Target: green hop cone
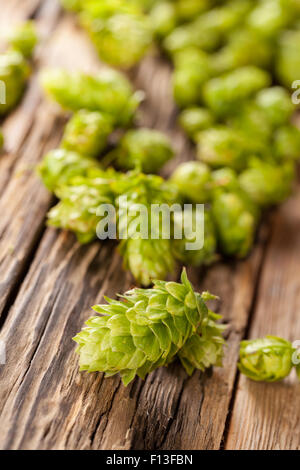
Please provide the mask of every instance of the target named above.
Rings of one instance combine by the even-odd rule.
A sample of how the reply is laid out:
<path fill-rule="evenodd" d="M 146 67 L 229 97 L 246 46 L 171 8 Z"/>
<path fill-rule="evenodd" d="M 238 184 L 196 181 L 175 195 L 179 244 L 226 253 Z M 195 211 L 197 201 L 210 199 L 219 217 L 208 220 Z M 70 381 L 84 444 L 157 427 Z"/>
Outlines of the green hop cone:
<path fill-rule="evenodd" d="M 282 32 L 278 40 L 279 44 L 276 60 L 276 67 L 277 77 L 282 84 L 288 88 L 291 88 L 294 81 L 299 80 L 300 74 L 300 56 L 299 52 L 300 46 L 300 29 L 287 31 Z"/>
<path fill-rule="evenodd" d="M 154 26 L 154 31 L 159 40 L 165 37 L 172 32 L 175 28 L 177 23 L 177 19 L 175 6 L 173 2 L 169 1 L 163 1 L 155 4 L 149 13 L 149 17 L 151 22 Z"/>
<path fill-rule="evenodd" d="M 274 151 L 279 160 L 289 160 L 298 161 L 300 158 L 300 129 L 291 125 L 287 125 L 281 127 L 276 130 L 274 137 Z"/>
<path fill-rule="evenodd" d="M 175 267 L 175 262 L 171 247 L 171 241 L 166 239 L 151 239 L 133 238 L 122 242 L 121 241 L 120 252 L 122 254 L 125 268 L 129 270 L 138 283 L 143 286 L 149 286 L 155 278 L 165 279 L 169 273 L 173 272 Z"/>
<path fill-rule="evenodd" d="M 213 171 L 211 174 L 212 180 L 212 190 L 214 194 L 220 191 L 220 189 L 232 191 L 239 191 L 240 187 L 237 173 L 232 169 L 228 167 L 224 167 Z"/>
<path fill-rule="evenodd" d="M 98 228 L 102 218 L 98 212 L 100 204 L 114 204 L 114 194 L 111 188 L 112 181 L 115 181 L 118 177 L 117 173 L 112 170 L 93 170 L 85 177 L 74 177 L 71 184 L 63 185 L 56 189 L 56 195 L 61 201 L 48 212 L 48 225 L 74 232 L 78 240 L 82 245 L 90 242 L 100 235 Z"/>
<path fill-rule="evenodd" d="M 172 80 L 173 84 L 173 92 L 175 100 L 178 106 L 182 107 L 186 107 L 201 103 L 202 99 L 202 91 L 203 85 L 207 82 L 210 77 L 210 70 L 209 57 L 203 51 L 193 48 L 178 52 L 174 57 L 175 69 Z"/>
<path fill-rule="evenodd" d="M 252 5 L 252 1 L 240 1 L 235 0 L 228 2 L 225 5 L 213 8 L 205 12 L 192 21 L 175 28 L 170 35 L 167 36 L 164 42 L 164 47 L 171 56 L 178 51 L 182 50 L 188 47 L 195 47 L 207 51 L 212 51 L 218 47 L 226 37 L 228 33 L 237 27 L 245 17 Z M 183 0 L 185 4 L 187 2 Z"/>
<path fill-rule="evenodd" d="M 295 171 L 293 162 L 288 161 L 279 165 L 277 164 L 265 162 L 258 159 L 253 159 L 250 163 L 249 167 L 240 174 L 239 181 L 241 187 L 253 202 L 263 207 L 269 206 L 283 202 L 292 193 L 293 182 L 295 178 Z"/>
<path fill-rule="evenodd" d="M 74 114 L 66 126 L 63 138 L 61 144 L 62 148 L 70 151 L 74 151 L 80 154 L 92 157 L 97 157 L 106 147 L 108 142 L 108 138 L 112 131 L 113 127 L 110 118 L 102 113 L 82 110 Z"/>
<path fill-rule="evenodd" d="M 203 92 L 204 100 L 208 107 L 219 117 L 225 117 L 236 113 L 243 102 L 251 97 L 260 90 L 269 86 L 271 82 L 271 78 L 268 72 L 251 65 L 236 69 L 233 71 L 212 79 L 205 84 Z"/>
<path fill-rule="evenodd" d="M 46 70 L 42 74 L 41 80 L 44 89 L 48 95 L 62 106 L 62 108 L 73 111 L 85 110 L 102 112 L 110 117 L 114 125 L 126 126 L 132 121 L 135 112 L 143 97 L 141 92 L 133 92 L 131 85 L 125 76 L 118 72 L 111 69 L 102 70 L 99 74 L 94 76 L 85 74 L 80 72 L 69 72 L 62 69 Z"/>
<path fill-rule="evenodd" d="M 265 338 L 252 340 L 246 340 L 241 342 L 240 351 L 240 361 L 238 365 L 240 372 L 255 381 L 275 382 L 283 379 L 289 375 L 293 366 L 292 357 L 294 350 L 290 342 L 275 336 L 266 336 Z"/>
<path fill-rule="evenodd" d="M 117 164 L 119 167 L 127 170 L 132 169 L 138 169 L 146 173 L 155 173 L 159 171 L 167 161 L 174 157 L 174 152 L 170 140 L 162 133 L 154 129 L 140 128 L 141 129 L 131 130 L 126 133 L 122 139 L 117 149 L 113 151 L 116 157 Z"/>
<path fill-rule="evenodd" d="M 273 48 L 269 41 L 265 40 L 253 31 L 245 29 L 240 29 L 232 32 L 229 37 L 226 45 L 213 55 L 211 59 L 212 67 L 217 74 L 228 72 L 237 68 L 249 65 L 254 65 L 260 67 L 266 68 L 269 66 L 273 53 Z"/>
<path fill-rule="evenodd" d="M 133 66 L 144 56 L 152 42 L 152 31 L 149 19 L 137 8 L 130 9 L 129 6 L 117 9 L 109 15 L 107 12 L 106 0 L 94 7 L 94 3 L 90 9 L 88 3 L 85 7 L 82 16 L 82 23 L 90 35 L 95 45 L 101 59 L 110 64 L 117 67 L 126 68 Z"/>
<path fill-rule="evenodd" d="M 209 315 L 214 322 L 205 304 L 206 294 L 202 297 L 199 293 L 195 293 L 183 270 L 180 283 L 159 281 L 155 281 L 153 289 L 134 289 L 124 294 L 121 300 L 112 300 L 107 298 L 107 304 L 98 305 L 92 308 L 103 316 L 93 316 L 86 322 L 86 326 L 74 339 L 78 344 L 80 370 L 105 372 L 108 377 L 119 373 L 125 386 L 129 384 L 136 376 L 144 379 L 147 374 L 159 367 L 168 365 L 192 336 L 198 333 L 206 340 L 202 345 L 203 349 L 203 357 L 201 361 L 201 368 L 213 364 L 213 358 L 212 350 L 215 344 L 219 346 L 220 337 L 210 336 L 207 326 Z M 183 354 L 183 365 L 196 364 L 189 347 Z"/>
<path fill-rule="evenodd" d="M 249 200 L 247 196 L 240 191 L 221 190 L 219 189 L 214 196 L 212 204 L 212 213 L 216 229 L 219 244 L 223 254 L 240 258 L 244 258 L 249 252 L 252 247 L 258 221 L 259 212 L 256 206 Z"/>
<path fill-rule="evenodd" d="M 186 109 L 182 111 L 179 117 L 179 122 L 182 128 L 186 133 L 192 140 L 196 140 L 198 133 L 214 125 L 214 117 L 210 110 L 205 108 L 197 107 L 192 107 Z"/>
<path fill-rule="evenodd" d="M 255 98 L 255 101 L 258 107 L 264 112 L 267 119 L 271 125 L 275 128 L 287 124 L 296 108 L 293 104 L 290 95 L 287 90 L 282 87 L 278 86 L 267 88 L 260 91 Z"/>
<path fill-rule="evenodd" d="M 184 22 L 193 20 L 196 17 L 207 10 L 211 8 L 212 4 L 211 0 L 178 0 L 175 2 L 176 14 L 180 22 Z"/>
<path fill-rule="evenodd" d="M 248 146 L 250 153 L 259 154 L 264 157 L 270 157 L 270 141 L 272 137 L 272 126 L 266 112 L 255 103 L 251 101 L 242 104 L 236 114 L 230 117 L 227 121 L 228 125 L 244 135 L 245 140 L 247 140 Z"/>
<path fill-rule="evenodd" d="M 220 125 L 203 131 L 198 134 L 197 141 L 197 158 L 211 167 L 218 167 L 227 166 L 237 170 L 240 170 L 247 166 L 248 160 L 253 151 L 252 142 L 247 139 L 243 132 Z"/>
<path fill-rule="evenodd" d="M 12 50 L 0 55 L 0 73 L 1 95 L 3 90 L 5 94 L 5 104 L 0 100 L 0 115 L 6 115 L 9 111 L 15 107 L 22 97 L 25 87 L 26 81 L 29 76 L 30 71 L 27 63 L 22 54 L 19 52 Z"/>
<path fill-rule="evenodd" d="M 32 55 L 38 41 L 36 29 L 34 24 L 31 20 L 22 24 L 14 30 L 12 34 L 8 38 L 8 43 L 12 49 L 19 52 L 28 60 Z"/>
<path fill-rule="evenodd" d="M 265 37 L 275 39 L 277 35 L 281 30 L 286 28 L 293 19 L 293 11 L 287 4 L 286 0 L 264 0 L 257 5 L 250 13 L 247 19 L 247 25 L 256 33 L 258 37 Z"/>
<path fill-rule="evenodd" d="M 44 185 L 51 191 L 54 192 L 59 187 L 71 181 L 73 177 L 82 176 L 86 176 L 89 171 L 93 168 L 99 168 L 99 163 L 94 159 L 77 153 L 72 151 L 68 151 L 64 149 L 57 149 L 51 151 L 45 155 L 42 162 L 38 167 L 38 172 L 43 181 Z"/>
<path fill-rule="evenodd" d="M 214 224 L 210 212 L 206 210 L 202 215 L 197 218 L 195 210 L 191 210 L 189 215 L 185 214 L 185 220 L 182 213 L 175 213 L 174 216 L 175 225 L 179 224 L 180 229 L 184 226 L 184 234 L 183 238 L 172 240 L 172 249 L 175 258 L 183 264 L 198 267 L 202 265 L 209 265 L 216 260 L 216 236 Z"/>
<path fill-rule="evenodd" d="M 141 284 L 147 286 L 156 278 L 165 279 L 168 273 L 174 269 L 174 260 L 171 249 L 171 229 L 160 217 L 159 213 L 152 212 L 152 205 L 164 205 L 167 209 L 177 201 L 178 196 L 176 188 L 158 176 L 133 172 L 124 176 L 114 187 L 118 212 L 118 226 L 119 230 L 118 237 L 121 241 L 120 251 L 124 259 L 124 265 L 131 270 L 136 280 Z"/>
<path fill-rule="evenodd" d="M 211 179 L 211 173 L 209 167 L 203 163 L 194 161 L 191 161 L 180 164 L 171 175 L 170 182 L 178 188 L 179 193 L 185 201 L 189 201 L 195 203 L 202 203 L 206 202 L 210 199 Z"/>

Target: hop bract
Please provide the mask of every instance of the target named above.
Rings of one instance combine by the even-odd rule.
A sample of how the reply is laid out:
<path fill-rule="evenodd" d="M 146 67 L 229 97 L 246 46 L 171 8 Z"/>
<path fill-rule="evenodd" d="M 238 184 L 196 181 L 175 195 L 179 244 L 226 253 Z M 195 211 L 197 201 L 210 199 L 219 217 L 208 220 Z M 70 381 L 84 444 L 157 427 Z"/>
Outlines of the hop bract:
<path fill-rule="evenodd" d="M 290 342 L 275 336 L 266 336 L 265 338 L 252 340 L 242 341 L 240 349 L 240 361 L 238 365 L 240 371 L 252 380 L 259 381 L 273 382 L 281 380 L 289 375 L 293 366 L 292 361 L 292 355 L 294 350 Z"/>
<path fill-rule="evenodd" d="M 190 374 L 194 366 L 203 369 L 221 361 L 223 345 L 222 328 L 218 329 L 215 323 L 209 323 L 214 320 L 205 304 L 205 300 L 212 297 L 195 293 L 183 270 L 180 283 L 159 281 L 154 281 L 154 289 L 134 289 L 121 296 L 121 300 L 106 299 L 108 304 L 94 306 L 94 310 L 102 315 L 93 317 L 86 322 L 86 326 L 74 339 L 79 345 L 77 350 L 80 356 L 80 369 L 91 372 L 98 371 L 105 372 L 106 376 L 111 376 L 119 373 L 125 386 L 137 376 L 142 378 L 158 367 L 168 365 L 174 358 L 177 353 L 182 350 L 180 358 Z M 195 358 L 193 345 L 189 343 L 186 351 L 182 349 L 194 335 L 201 335 L 200 348 Z M 213 327 L 215 335 L 211 334 Z"/>

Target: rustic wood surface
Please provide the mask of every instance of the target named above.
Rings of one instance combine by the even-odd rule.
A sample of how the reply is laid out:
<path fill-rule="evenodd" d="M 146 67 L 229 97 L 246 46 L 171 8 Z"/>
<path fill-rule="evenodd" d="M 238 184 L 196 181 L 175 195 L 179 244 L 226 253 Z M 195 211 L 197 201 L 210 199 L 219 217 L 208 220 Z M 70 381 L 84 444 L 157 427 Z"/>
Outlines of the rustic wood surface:
<path fill-rule="evenodd" d="M 5 342 L 7 351 L 7 364 L 0 366 L 0 449 L 296 449 L 300 449 L 300 428 L 299 384 L 294 376 L 279 384 L 256 384 L 238 375 L 236 366 L 239 342 L 242 338 L 259 336 L 270 333 L 281 335 L 291 340 L 300 339 L 300 279 L 299 272 L 300 240 L 300 190 L 264 223 L 251 256 L 243 262 L 218 263 L 207 271 L 190 270 L 189 275 L 198 290 L 208 289 L 220 296 L 221 302 L 216 307 L 228 325 L 227 333 L 228 344 L 223 368 L 217 368 L 205 374 L 197 372 L 189 379 L 179 364 L 152 372 L 144 382 L 138 379 L 125 389 L 118 378 L 104 379 L 102 374 L 79 373 L 74 343 L 71 339 L 91 313 L 90 306 L 107 294 L 112 296 L 127 289 L 134 282 L 129 274 L 124 272 L 115 244 L 96 242 L 82 248 L 72 235 L 45 227 L 45 216 L 54 200 L 36 176 L 34 168 L 45 152 L 58 144 L 65 119 L 54 105 L 46 102 L 38 85 L 38 75 L 41 68 L 48 65 L 58 65 L 85 70 L 96 70 L 100 65 L 90 44 L 71 16 L 63 14 L 56 0 L 0 0 L 0 30 L 26 18 L 36 18 L 42 40 L 37 53 L 32 77 L 22 103 L 2 124 L 6 140 L 6 150 L 0 160 L 0 304 L 1 340 Z M 136 87 L 144 89 L 148 96 L 140 111 L 139 124 L 162 129 L 172 137 L 178 155 L 166 171 L 179 162 L 193 157 L 193 150 L 176 125 L 176 112 L 170 93 L 170 67 L 154 50 L 130 75 Z"/>

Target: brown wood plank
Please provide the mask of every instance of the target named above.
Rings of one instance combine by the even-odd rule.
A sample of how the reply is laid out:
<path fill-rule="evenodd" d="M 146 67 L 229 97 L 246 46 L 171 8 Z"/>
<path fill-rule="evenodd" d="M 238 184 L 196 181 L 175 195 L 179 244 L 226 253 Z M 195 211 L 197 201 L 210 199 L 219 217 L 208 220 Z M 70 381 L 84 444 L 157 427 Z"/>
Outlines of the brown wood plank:
<path fill-rule="evenodd" d="M 300 281 L 299 274 L 300 240 L 299 236 L 300 224 L 299 206 L 300 202 L 300 188 L 297 193 L 279 209 L 272 232 L 272 238 L 269 245 L 262 274 L 257 303 L 249 336 L 251 338 L 263 337 L 267 334 L 273 334 L 292 341 L 300 339 Z M 300 449 L 300 410 L 299 401 L 300 385 L 294 373 L 283 382 L 272 384 L 257 383 L 249 380 L 243 376 L 239 377 L 237 392 L 230 424 L 226 449 Z"/>

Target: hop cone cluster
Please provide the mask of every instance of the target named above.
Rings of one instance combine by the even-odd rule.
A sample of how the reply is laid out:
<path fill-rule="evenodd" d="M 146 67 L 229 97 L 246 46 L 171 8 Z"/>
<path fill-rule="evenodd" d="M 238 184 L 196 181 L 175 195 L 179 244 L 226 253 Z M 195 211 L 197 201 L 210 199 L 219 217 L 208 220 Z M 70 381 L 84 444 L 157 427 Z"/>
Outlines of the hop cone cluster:
<path fill-rule="evenodd" d="M 295 350 L 290 342 L 278 337 L 272 336 L 266 336 L 265 338 L 252 340 L 242 341 L 240 349 L 240 361 L 238 365 L 240 371 L 254 381 L 261 381 L 272 382 L 281 380 L 290 374 L 293 364 L 292 360 Z"/>
<path fill-rule="evenodd" d="M 136 288 L 124 294 L 121 300 L 106 299 L 108 304 L 92 307 L 95 311 L 104 316 L 94 316 L 87 321 L 86 326 L 74 339 L 79 345 L 77 350 L 80 356 L 80 370 L 86 370 L 90 372 L 99 371 L 105 372 L 106 376 L 111 376 L 119 373 L 125 386 L 130 383 L 136 375 L 143 379 L 149 373 L 158 367 L 168 365 L 175 357 L 178 351 L 180 360 L 190 374 L 194 368 L 204 369 L 214 364 L 220 365 L 223 349 L 222 328 L 216 325 L 214 316 L 207 308 L 204 301 L 212 297 L 206 294 L 202 295 L 195 293 L 188 279 L 185 271 L 182 272 L 181 283 L 159 281 L 155 281 L 153 289 L 140 289 Z"/>

